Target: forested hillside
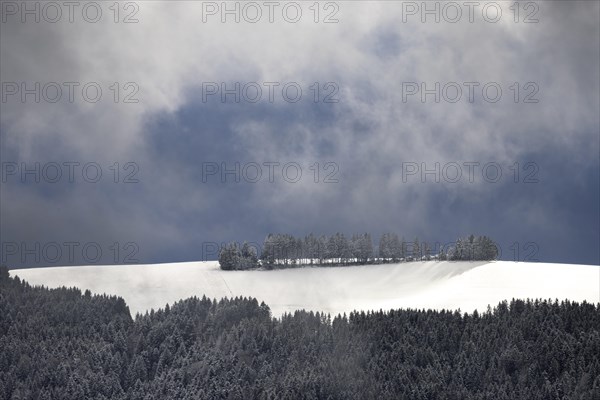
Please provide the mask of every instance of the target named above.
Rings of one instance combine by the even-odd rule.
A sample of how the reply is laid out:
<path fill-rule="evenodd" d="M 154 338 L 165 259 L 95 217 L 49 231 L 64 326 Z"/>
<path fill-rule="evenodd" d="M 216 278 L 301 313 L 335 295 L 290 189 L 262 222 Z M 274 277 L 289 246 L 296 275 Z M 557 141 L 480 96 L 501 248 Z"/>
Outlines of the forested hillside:
<path fill-rule="evenodd" d="M 17 279 L 10 278 L 6 269 L 0 269 L 0 399 L 368 399 L 600 399 L 600 314 L 598 306 L 585 303 L 512 300 L 484 313 L 464 314 L 457 311 L 434 311 L 402 310 L 368 313 L 360 312 L 334 317 L 301 311 L 276 319 L 272 318 L 268 307 L 252 299 L 241 298 L 216 300 L 192 298 L 177 303 L 170 307 L 132 319 L 123 299 L 107 296 L 93 296 L 76 289 L 55 289 L 35 288 Z"/>

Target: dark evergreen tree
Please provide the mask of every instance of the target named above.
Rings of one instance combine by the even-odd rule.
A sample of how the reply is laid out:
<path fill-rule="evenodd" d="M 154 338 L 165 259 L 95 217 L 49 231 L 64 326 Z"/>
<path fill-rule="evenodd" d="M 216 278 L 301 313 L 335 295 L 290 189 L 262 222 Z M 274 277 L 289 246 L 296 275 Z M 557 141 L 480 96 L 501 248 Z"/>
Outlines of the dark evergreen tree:
<path fill-rule="evenodd" d="M 402 252 L 402 244 L 397 234 L 393 233 L 390 236 L 389 246 L 390 250 L 390 255 L 392 259 L 392 262 L 398 262 L 403 257 Z"/>
<path fill-rule="evenodd" d="M 233 398 L 396 399 L 400 398 L 437 399 L 598 399 L 600 394 L 600 304 L 516 299 L 503 302 L 485 312 L 468 314 L 456 311 L 398 310 L 367 312 L 362 311 L 331 317 L 325 314 L 299 311 L 273 319 L 268 307 L 255 299 L 235 298 L 216 300 L 194 297 L 132 319 L 123 299 L 105 295 L 87 296 L 78 289 L 33 287 L 0 271 L 0 364 L 0 399 L 222 399 Z"/>
<path fill-rule="evenodd" d="M 258 267 L 258 259 L 256 249 L 250 245 L 246 242 L 244 242 L 241 249 L 241 258 L 240 262 L 241 264 L 237 269 L 252 269 Z"/>
<path fill-rule="evenodd" d="M 236 243 L 230 243 L 230 244 L 222 247 L 219 256 L 219 263 L 222 269 L 227 270 L 233 270 L 237 269 L 241 255 L 238 248 Z"/>
<path fill-rule="evenodd" d="M 261 259 L 264 266 L 268 268 L 272 268 L 276 262 L 276 252 L 277 252 L 276 248 L 277 244 L 274 235 L 270 234 L 265 238 L 261 255 Z"/>
<path fill-rule="evenodd" d="M 433 250 L 428 242 L 420 242 L 417 237 L 412 243 L 407 243 L 404 238 L 400 239 L 396 233 L 384 233 L 379 240 L 377 258 L 373 251 L 373 245 L 370 234 L 353 234 L 349 240 L 344 234 L 339 232 L 331 236 L 322 235 L 318 238 L 311 234 L 302 238 L 287 234 L 270 234 L 265 238 L 259 262 L 256 252 L 249 244 L 245 243 L 240 250 L 234 243 L 223 247 L 219 259 L 225 269 L 252 269 L 262 266 L 268 269 L 302 266 L 315 264 L 328 266 L 335 265 L 366 264 L 382 262 L 391 262 L 438 259 L 443 260 L 495 260 L 498 255 L 498 248 L 492 240 L 485 236 L 477 236 L 471 235 L 466 238 L 459 238 L 452 247 L 443 246 L 437 254 L 432 254 L 438 249 Z"/>
<path fill-rule="evenodd" d="M 405 260 L 406 260 L 409 255 L 408 250 L 408 245 L 404 237 L 402 237 L 401 242 L 401 258 Z"/>
<path fill-rule="evenodd" d="M 418 238 L 415 238 L 412 244 L 411 255 L 412 256 L 414 260 L 421 260 L 422 256 L 421 248 L 420 243 Z"/>

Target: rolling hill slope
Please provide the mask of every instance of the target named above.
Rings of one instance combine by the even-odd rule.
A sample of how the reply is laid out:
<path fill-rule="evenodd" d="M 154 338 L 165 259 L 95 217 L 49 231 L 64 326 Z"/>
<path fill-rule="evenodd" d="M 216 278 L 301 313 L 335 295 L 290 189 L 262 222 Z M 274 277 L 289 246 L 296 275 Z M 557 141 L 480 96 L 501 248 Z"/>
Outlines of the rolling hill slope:
<path fill-rule="evenodd" d="M 178 300 L 193 296 L 216 298 L 236 296 L 252 296 L 269 305 L 274 316 L 300 309 L 326 312 L 334 314 L 359 310 L 373 310 L 399 308 L 459 309 L 470 312 L 476 309 L 484 311 L 490 303 L 492 307 L 504 299 L 525 298 L 566 299 L 596 303 L 600 301 L 600 266 L 539 263 L 492 262 L 413 262 L 398 264 L 376 265 L 329 268 L 316 267 L 267 271 L 221 271 L 216 261 L 163 264 L 99 266 L 57 267 L 12 270 L 10 275 L 16 275 L 32 284 L 43 285 L 51 287 L 74 286 L 94 292 L 118 295 L 124 298 L 133 314 L 161 308 Z"/>

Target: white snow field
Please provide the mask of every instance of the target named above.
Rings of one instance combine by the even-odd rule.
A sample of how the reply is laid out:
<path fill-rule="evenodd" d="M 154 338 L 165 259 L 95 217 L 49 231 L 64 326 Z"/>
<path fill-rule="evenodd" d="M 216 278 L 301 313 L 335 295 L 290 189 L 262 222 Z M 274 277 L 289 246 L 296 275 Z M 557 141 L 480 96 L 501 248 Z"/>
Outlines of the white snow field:
<path fill-rule="evenodd" d="M 464 312 L 485 311 L 489 303 L 493 307 L 503 300 L 533 298 L 585 301 L 596 303 L 600 301 L 600 266 L 540 263 L 492 262 L 411 262 L 396 264 L 343 267 L 311 267 L 270 271 L 222 271 L 216 261 L 165 264 L 59 267 L 10 270 L 11 275 L 18 276 L 33 285 L 44 285 L 50 287 L 75 286 L 83 290 L 88 289 L 95 293 L 117 295 L 124 298 L 133 316 L 192 296 L 216 298 L 236 296 L 252 296 L 269 305 L 274 316 L 300 309 L 326 312 L 334 315 L 355 310 L 373 310 L 399 308 L 460 309 Z"/>

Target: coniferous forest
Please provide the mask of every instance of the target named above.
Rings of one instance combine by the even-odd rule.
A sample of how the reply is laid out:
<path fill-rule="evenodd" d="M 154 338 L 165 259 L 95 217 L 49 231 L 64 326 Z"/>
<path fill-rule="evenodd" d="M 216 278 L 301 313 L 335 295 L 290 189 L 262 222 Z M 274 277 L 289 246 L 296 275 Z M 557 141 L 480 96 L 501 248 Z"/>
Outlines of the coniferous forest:
<path fill-rule="evenodd" d="M 408 261 L 447 260 L 449 261 L 491 261 L 497 259 L 499 252 L 498 246 L 489 237 L 471 235 L 443 245 L 421 241 L 417 238 L 409 242 L 395 233 L 384 233 L 380 238 L 377 248 L 374 247 L 370 233 L 354 234 L 350 238 L 339 232 L 331 236 L 323 235 L 317 236 L 310 234 L 302 238 L 287 234 L 268 234 L 260 250 L 246 242 L 240 246 L 234 242 L 221 247 L 219 255 L 219 264 L 223 270 L 248 270 L 262 267 L 268 269 L 308 266 L 338 266 L 394 263 Z"/>
<path fill-rule="evenodd" d="M 10 277 L 5 267 L 0 272 L 0 399 L 460 399 L 600 399 L 600 305 L 570 302 L 514 300 L 502 303 L 484 313 L 463 314 L 459 311 L 394 310 L 334 316 L 302 311 L 273 319 L 267 305 L 245 298 L 223 299 L 191 298 L 132 319 L 127 306 L 121 298 L 82 292 L 77 288 L 45 289 Z"/>

